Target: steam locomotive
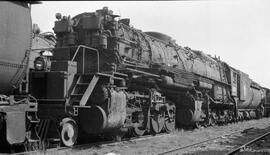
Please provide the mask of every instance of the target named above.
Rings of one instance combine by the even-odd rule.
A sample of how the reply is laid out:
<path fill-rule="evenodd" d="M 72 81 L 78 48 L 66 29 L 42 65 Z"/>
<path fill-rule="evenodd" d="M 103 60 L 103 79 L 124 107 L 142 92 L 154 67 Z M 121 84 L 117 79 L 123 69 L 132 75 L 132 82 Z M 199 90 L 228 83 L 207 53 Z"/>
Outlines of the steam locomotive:
<path fill-rule="evenodd" d="M 32 72 L 30 77 L 30 94 L 37 98 L 39 105 L 38 115 L 41 120 L 50 120 L 52 125 L 48 125 L 50 130 L 49 137 L 55 138 L 60 137 L 64 145 L 69 146 L 74 145 L 78 137 L 82 135 L 111 134 L 118 136 L 124 131 L 139 136 L 149 133 L 156 134 L 164 131 L 169 132 L 174 130 L 175 126 L 193 126 L 232 122 L 237 120 L 262 117 L 263 113 L 263 103 L 261 102 L 263 93 L 261 86 L 250 79 L 248 75 L 230 66 L 218 58 L 214 58 L 199 51 L 177 45 L 171 37 L 158 32 L 143 32 L 130 26 L 129 19 L 116 20 L 118 16 L 106 7 L 105 8 L 89 13 L 83 13 L 73 17 L 56 14 L 56 21 L 53 29 L 57 38 L 56 47 L 50 50 L 54 54 L 51 58 L 51 70 L 46 70 L 41 67 Z M 37 66 L 45 66 L 41 60 Z M 52 129 L 54 125 L 58 130 Z"/>
<path fill-rule="evenodd" d="M 10 75 L 1 69 L 0 74 L 1 93 L 9 95 L 15 82 L 20 86 L 25 81 L 27 90 L 17 97 L 25 99 L 19 103 L 12 100 L 12 96 L 4 98 L 0 108 L 1 112 L 1 138 L 11 144 L 17 144 L 25 142 L 25 137 L 29 135 L 35 135 L 37 141 L 41 142 L 47 147 L 52 144 L 60 142 L 66 146 L 73 146 L 79 140 L 86 136 L 107 135 L 114 135 L 117 139 L 125 135 L 141 136 L 145 134 L 157 134 L 161 132 L 170 132 L 177 127 L 188 126 L 211 125 L 232 122 L 245 119 L 258 118 L 264 116 L 264 100 L 266 93 L 266 89 L 250 79 L 248 75 L 232 67 L 218 58 L 214 58 L 202 52 L 178 45 L 170 36 L 157 32 L 143 32 L 130 26 L 130 19 L 117 19 L 118 16 L 106 7 L 102 9 L 80 14 L 72 18 L 57 13 L 55 24 L 53 29 L 57 39 L 55 47 L 40 48 L 36 47 L 29 50 L 30 39 L 26 40 L 31 33 L 31 21 L 25 20 L 19 22 L 26 22 L 25 27 L 17 23 L 21 18 L 7 16 L 3 14 L 13 9 L 0 9 L 0 15 L 4 18 L 16 18 L 8 21 L 16 22 L 8 24 L 20 27 L 12 29 L 22 33 L 16 37 L 11 33 L 7 36 L 17 41 L 19 46 L 12 46 L 13 41 L 0 48 L 1 61 L 15 59 L 22 67 L 10 70 Z M 2 6 L 15 7 L 19 14 L 30 18 L 29 7 L 8 2 L 0 2 Z M 29 69 L 29 52 L 39 51 L 50 55 L 34 56 L 33 67 Z M 14 124 L 19 122 L 21 123 L 15 130 Z M 34 140 L 33 138 L 26 138 L 29 142 Z M 5 29 L 0 32 L 10 32 Z M 5 110 L 12 108 L 11 112 Z M 21 75 L 19 79 L 16 75 Z"/>

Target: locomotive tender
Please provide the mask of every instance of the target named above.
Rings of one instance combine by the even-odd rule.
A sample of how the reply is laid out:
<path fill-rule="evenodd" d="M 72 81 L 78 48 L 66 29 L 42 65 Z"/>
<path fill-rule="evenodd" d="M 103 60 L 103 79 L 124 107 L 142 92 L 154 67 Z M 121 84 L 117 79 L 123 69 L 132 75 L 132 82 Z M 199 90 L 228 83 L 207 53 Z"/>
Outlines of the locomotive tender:
<path fill-rule="evenodd" d="M 50 34 L 36 34 L 32 32 L 32 24 L 30 10 L 30 5 L 40 3 L 35 1 L 29 2 L 15 2 L 1 1 L 0 4 L 0 152 L 6 152 L 10 150 L 17 151 L 21 150 L 21 144 L 26 144 L 27 146 L 31 146 L 39 141 L 39 138 L 36 132 L 36 127 L 40 120 L 36 117 L 37 111 L 37 102 L 35 98 L 29 94 L 28 89 L 29 80 L 28 77 L 28 73 L 30 69 L 34 69 L 34 61 L 36 57 L 40 56 L 39 51 L 31 52 L 30 48 L 43 48 L 54 47 L 55 41 Z"/>
<path fill-rule="evenodd" d="M 71 146 L 75 144 L 78 137 L 84 135 L 110 134 L 117 135 L 126 132 L 139 136 L 149 133 L 156 134 L 163 131 L 170 132 L 177 126 L 196 126 L 201 124 L 208 125 L 258 117 L 263 116 L 262 87 L 250 79 L 248 75 L 230 66 L 218 58 L 214 58 L 199 51 L 177 45 L 169 36 L 156 32 L 143 32 L 130 26 L 129 19 L 116 20 L 118 16 L 106 7 L 95 12 L 83 13 L 71 18 L 57 13 L 54 29 L 57 39 L 56 48 L 46 50 L 52 50 L 51 65 L 51 70 L 39 68 L 32 72 L 30 76 L 30 94 L 37 98 L 39 105 L 38 115 L 44 127 L 47 127 L 50 132 L 41 132 L 42 138 L 45 134 L 52 139 L 60 138 L 64 145 Z M 46 66 L 39 61 L 38 66 Z"/>
<path fill-rule="evenodd" d="M 0 95 L 0 118 L 0 144 L 1 148 L 19 144 L 32 145 L 34 146 L 42 141 L 44 145 L 54 144 L 60 141 L 67 146 L 71 146 L 75 144 L 78 138 L 103 134 L 115 135 L 119 137 L 125 133 L 129 133 L 135 136 L 140 136 L 146 134 L 157 134 L 161 132 L 169 132 L 180 126 L 212 125 L 216 123 L 223 123 L 263 116 L 264 103 L 262 99 L 267 89 L 262 87 L 250 79 L 248 75 L 230 66 L 218 58 L 214 58 L 199 51 L 177 45 L 170 36 L 156 32 L 143 32 L 134 28 L 129 25 L 130 19 L 117 19 L 118 16 L 106 7 L 95 12 L 80 14 L 72 18 L 57 13 L 54 29 L 57 39 L 55 49 L 53 36 L 47 37 L 43 34 L 32 36 L 32 26 L 29 2 L 0 2 Z M 42 55 L 48 53 L 53 55 Z"/>
<path fill-rule="evenodd" d="M 38 141 L 38 138 L 34 131 L 35 125 L 39 122 L 36 118 L 37 107 L 37 103 L 31 96 L 25 95 L 14 96 L 12 92 L 14 88 L 18 88 L 25 78 L 28 66 L 31 44 L 31 35 L 32 31 L 31 26 L 31 22 L 30 9 L 28 3 L 22 2 L 7 2 L 1 1 L 0 4 L 0 65 L 0 142 L 1 146 L 0 149 L 9 149 L 9 144 L 19 144 L 28 141 Z M 20 91 L 23 91 L 22 86 Z"/>

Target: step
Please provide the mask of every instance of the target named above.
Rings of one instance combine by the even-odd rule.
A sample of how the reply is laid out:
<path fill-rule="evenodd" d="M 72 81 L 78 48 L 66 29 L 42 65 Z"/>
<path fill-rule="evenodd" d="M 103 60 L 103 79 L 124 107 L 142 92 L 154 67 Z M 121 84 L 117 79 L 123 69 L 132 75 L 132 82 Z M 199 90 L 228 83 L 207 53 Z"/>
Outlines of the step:
<path fill-rule="evenodd" d="M 88 86 L 90 84 L 88 83 L 78 83 L 75 85 L 82 86 Z"/>
<path fill-rule="evenodd" d="M 83 96 L 85 94 L 71 94 L 71 96 L 75 97 L 79 96 Z"/>
<path fill-rule="evenodd" d="M 30 120 L 30 123 L 39 123 L 41 121 L 37 120 Z"/>

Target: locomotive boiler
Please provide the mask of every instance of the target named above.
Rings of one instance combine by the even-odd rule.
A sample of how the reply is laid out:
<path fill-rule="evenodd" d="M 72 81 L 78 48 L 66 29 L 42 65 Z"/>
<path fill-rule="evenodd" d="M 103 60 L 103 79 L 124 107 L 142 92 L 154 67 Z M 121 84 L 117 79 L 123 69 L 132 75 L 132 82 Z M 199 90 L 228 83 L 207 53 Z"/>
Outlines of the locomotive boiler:
<path fill-rule="evenodd" d="M 180 46 L 169 36 L 158 32 L 143 32 L 130 26 L 130 19 L 117 19 L 118 16 L 106 7 L 97 11 L 79 14 L 72 18 L 68 16 L 63 16 L 59 13 L 56 14 L 56 21 L 53 29 L 57 38 L 56 48 L 49 49 L 53 54 L 49 71 L 43 61 L 37 61 L 35 65 L 42 66 L 32 71 L 30 75 L 30 92 L 37 100 L 39 104 L 38 115 L 41 121 L 40 128 L 47 129 L 39 132 L 41 139 L 48 141 L 61 140 L 64 145 L 71 146 L 75 144 L 78 138 L 87 135 L 94 135 L 107 134 L 114 135 L 119 138 L 124 133 L 129 133 L 136 136 L 147 134 L 154 134 L 173 131 L 176 126 L 187 126 L 210 125 L 229 122 L 262 116 L 261 87 L 249 78 L 248 75 L 232 67 L 218 58 L 214 58 L 200 51 Z"/>

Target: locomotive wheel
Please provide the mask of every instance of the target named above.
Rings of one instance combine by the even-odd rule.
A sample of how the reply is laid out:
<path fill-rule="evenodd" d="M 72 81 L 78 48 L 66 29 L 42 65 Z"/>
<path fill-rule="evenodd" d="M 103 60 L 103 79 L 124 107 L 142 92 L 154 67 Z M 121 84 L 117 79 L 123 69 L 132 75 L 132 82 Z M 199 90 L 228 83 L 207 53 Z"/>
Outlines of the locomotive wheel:
<path fill-rule="evenodd" d="M 146 130 L 145 126 L 144 128 L 145 124 L 144 126 L 145 123 L 143 122 L 147 119 L 143 117 L 145 117 L 142 112 L 140 112 L 137 117 L 138 117 L 138 120 L 137 120 L 139 124 L 139 125 L 133 128 L 133 132 L 135 136 L 140 136 L 144 135 L 144 134 Z"/>
<path fill-rule="evenodd" d="M 155 111 L 152 115 L 151 120 L 151 124 L 152 132 L 155 134 L 160 133 L 163 128 L 165 123 L 165 119 L 164 115 L 160 114 L 156 112 Z"/>
<path fill-rule="evenodd" d="M 70 119 L 66 121 L 63 121 L 61 133 L 61 139 L 64 145 L 69 147 L 73 146 L 76 142 L 78 135 L 78 128 L 76 122 L 71 119 Z"/>
<path fill-rule="evenodd" d="M 165 121 L 164 128 L 167 133 L 169 133 L 175 129 L 175 106 L 173 105 L 169 107 L 168 111 L 169 115 L 170 116 L 167 116 L 171 118 L 167 118 Z"/>
<path fill-rule="evenodd" d="M 145 128 L 141 127 L 135 127 L 133 130 L 135 136 L 140 136 L 144 135 L 144 134 L 146 130 Z"/>
<path fill-rule="evenodd" d="M 175 129 L 175 119 L 171 120 L 166 120 L 165 123 L 164 128 L 167 133 L 169 133 Z"/>

